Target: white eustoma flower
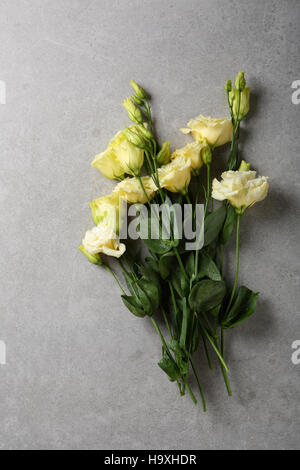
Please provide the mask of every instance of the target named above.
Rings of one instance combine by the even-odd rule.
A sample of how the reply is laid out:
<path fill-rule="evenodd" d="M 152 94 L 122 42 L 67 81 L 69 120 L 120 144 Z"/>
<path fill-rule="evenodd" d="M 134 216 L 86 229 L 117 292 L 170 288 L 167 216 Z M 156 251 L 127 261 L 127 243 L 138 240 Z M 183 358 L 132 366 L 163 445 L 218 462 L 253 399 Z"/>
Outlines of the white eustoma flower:
<path fill-rule="evenodd" d="M 118 258 L 122 256 L 126 250 L 126 246 L 120 242 L 119 236 L 117 236 L 112 228 L 104 223 L 100 223 L 97 227 L 95 227 L 91 230 L 87 231 L 85 236 L 82 242 L 84 249 L 91 255 L 95 255 L 101 253 L 110 256 Z"/>
<path fill-rule="evenodd" d="M 191 178 L 191 162 L 184 157 L 177 157 L 169 163 L 165 165 L 158 169 L 158 173 L 159 181 L 161 188 L 164 188 L 171 192 L 178 193 L 186 194 Z"/>
<path fill-rule="evenodd" d="M 212 146 L 215 147 L 223 145 L 232 140 L 232 134 L 233 130 L 232 123 L 231 119 L 225 118 L 218 119 L 210 117 L 206 117 L 202 115 L 200 115 L 195 118 L 190 120 L 187 124 L 188 128 L 181 128 L 180 130 L 185 134 L 192 133 L 195 140 L 200 141 L 206 139 L 207 143 Z"/>
<path fill-rule="evenodd" d="M 212 197 L 218 201 L 228 200 L 232 206 L 236 208 L 238 212 L 242 213 L 246 208 L 250 207 L 257 202 L 263 200 L 267 195 L 269 186 L 268 177 L 262 176 L 256 177 L 256 171 L 228 171 L 221 174 L 222 179 L 219 183 L 218 179 L 214 179 L 212 187 Z"/>
<path fill-rule="evenodd" d="M 115 189 L 114 193 L 118 194 L 126 200 L 130 204 L 134 204 L 138 203 L 142 204 L 146 204 L 147 199 L 144 193 L 146 193 L 149 200 L 152 200 L 155 195 L 157 189 L 153 181 L 152 177 L 146 176 L 148 177 L 142 177 L 141 179 L 145 192 L 143 190 L 139 181 L 137 177 L 131 178 L 127 178 L 118 184 Z"/>

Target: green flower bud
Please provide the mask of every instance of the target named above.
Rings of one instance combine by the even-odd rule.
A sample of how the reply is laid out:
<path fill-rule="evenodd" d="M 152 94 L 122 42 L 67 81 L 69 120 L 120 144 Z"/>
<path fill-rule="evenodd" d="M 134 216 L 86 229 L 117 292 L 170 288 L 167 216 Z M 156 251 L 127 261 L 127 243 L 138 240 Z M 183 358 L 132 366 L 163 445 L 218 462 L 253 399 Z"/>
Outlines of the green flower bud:
<path fill-rule="evenodd" d="M 244 76 L 245 72 L 239 72 L 236 78 L 235 84 L 235 88 L 240 91 L 243 91 L 245 89 L 246 85 L 246 81 Z"/>
<path fill-rule="evenodd" d="M 126 127 L 123 132 L 127 140 L 132 144 L 137 147 L 141 149 L 145 149 L 146 145 L 146 144 L 142 136 L 135 132 L 134 132 L 133 128 L 135 126 L 132 126 L 132 128 L 130 128 Z"/>
<path fill-rule="evenodd" d="M 242 161 L 241 163 L 238 171 L 249 171 L 251 167 L 251 164 L 243 160 Z"/>
<path fill-rule="evenodd" d="M 156 158 L 158 165 L 161 166 L 168 164 L 170 161 L 170 152 L 169 148 L 170 146 L 170 142 L 164 142 L 161 149 L 157 155 Z"/>
<path fill-rule="evenodd" d="M 250 88 L 248 87 L 242 91 L 240 92 L 236 89 L 232 89 L 232 90 L 229 95 L 229 100 L 232 107 L 232 109 L 233 115 L 235 119 L 240 121 L 248 114 L 250 107 Z M 239 98 L 240 100 L 240 105 L 239 102 Z M 239 97 L 240 94 L 240 99 Z"/>
<path fill-rule="evenodd" d="M 126 98 L 123 103 L 123 105 L 128 112 L 128 113 L 130 120 L 136 123 L 140 124 L 142 121 L 142 115 L 141 111 L 133 102 L 131 98 Z"/>
<path fill-rule="evenodd" d="M 137 96 L 133 95 L 132 98 L 136 104 L 141 106 L 143 103 L 143 101 L 139 98 Z"/>
<path fill-rule="evenodd" d="M 153 134 L 147 129 L 142 125 L 139 125 L 136 129 L 138 132 L 142 134 L 142 136 L 149 140 L 153 139 Z"/>
<path fill-rule="evenodd" d="M 77 249 L 82 252 L 91 263 L 96 265 L 100 265 L 100 266 L 104 264 L 102 260 L 100 255 L 99 254 L 91 255 L 82 245 Z"/>
<path fill-rule="evenodd" d="M 225 90 L 226 92 L 230 92 L 232 89 L 232 83 L 230 79 L 229 78 L 226 82 L 225 86 Z"/>
<path fill-rule="evenodd" d="M 145 90 L 133 80 L 131 80 L 130 83 L 137 96 L 141 99 L 145 99 L 147 95 L 146 94 Z"/>
<path fill-rule="evenodd" d="M 202 159 L 205 165 L 210 165 L 212 161 L 212 151 L 210 146 L 208 144 L 202 151 L 202 155 L 201 153 Z"/>

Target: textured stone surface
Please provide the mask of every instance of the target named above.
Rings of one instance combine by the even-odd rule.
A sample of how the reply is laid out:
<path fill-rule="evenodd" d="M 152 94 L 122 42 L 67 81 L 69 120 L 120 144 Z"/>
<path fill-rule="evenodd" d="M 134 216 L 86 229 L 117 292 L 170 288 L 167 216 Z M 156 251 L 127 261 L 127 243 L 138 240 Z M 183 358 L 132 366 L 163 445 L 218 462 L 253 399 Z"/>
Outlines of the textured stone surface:
<path fill-rule="evenodd" d="M 232 0 L 2 0 L 0 6 L 0 78 L 7 84 L 7 104 L 0 106 L 0 177 L 1 263 L 0 338 L 7 344 L 7 366 L 0 366 L 0 448 L 117 449 L 159 448 L 170 449 L 266 449 L 299 448 L 299 367 L 291 363 L 292 341 L 300 339 L 299 312 L 299 117 L 300 107 L 291 103 L 292 81 L 300 79 L 299 42 L 300 5 L 297 0 L 236 1 Z M 242 231 L 242 257 L 241 280 L 261 294 L 258 311 L 253 319 L 228 335 L 228 353 L 234 397 L 228 400 L 219 372 L 208 373 L 204 359 L 200 365 L 208 402 L 208 411 L 205 415 L 191 403 L 189 397 L 180 398 L 174 385 L 170 383 L 155 364 L 160 354 L 160 343 L 149 322 L 135 319 L 122 306 L 117 287 L 105 272 L 91 266 L 76 250 L 82 235 L 92 223 L 87 201 L 110 191 L 112 184 L 89 166 L 92 157 L 105 147 L 111 135 L 128 122 L 120 105 L 129 92 L 129 79 L 133 77 L 151 91 L 160 139 L 170 139 L 174 147 L 187 141 L 177 130 L 199 112 L 224 116 L 226 105 L 223 89 L 225 79 L 245 69 L 249 83 L 253 88 L 252 110 L 243 137 L 246 158 L 263 174 L 271 176 L 270 197 L 247 213 Z M 226 260 L 233 259 L 232 249 Z"/>

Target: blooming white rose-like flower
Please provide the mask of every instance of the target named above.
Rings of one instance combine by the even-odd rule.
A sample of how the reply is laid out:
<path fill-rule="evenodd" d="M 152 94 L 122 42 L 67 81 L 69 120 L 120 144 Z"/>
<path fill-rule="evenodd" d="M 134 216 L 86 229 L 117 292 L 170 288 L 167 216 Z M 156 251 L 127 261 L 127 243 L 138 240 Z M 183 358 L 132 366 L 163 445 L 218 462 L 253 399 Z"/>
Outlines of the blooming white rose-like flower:
<path fill-rule="evenodd" d="M 118 194 L 125 199 L 128 203 L 133 204 L 139 203 L 142 204 L 146 204 L 147 199 L 139 181 L 135 176 L 134 178 L 127 178 L 118 184 L 115 188 L 114 193 Z M 142 177 L 141 180 L 144 188 L 149 200 L 152 200 L 156 193 L 157 189 L 151 177 Z"/>
<path fill-rule="evenodd" d="M 200 141 L 206 139 L 209 145 L 215 147 L 223 145 L 232 140 L 232 134 L 233 130 L 232 123 L 231 119 L 225 118 L 218 119 L 210 117 L 206 117 L 202 115 L 200 115 L 195 118 L 190 120 L 187 124 L 188 128 L 181 128 L 180 130 L 185 134 L 192 133 L 195 140 Z"/>
<path fill-rule="evenodd" d="M 196 171 L 200 169 L 203 165 L 202 154 L 202 150 L 207 147 L 207 143 L 204 141 L 193 141 L 195 142 L 188 143 L 185 147 L 178 149 L 173 152 L 171 156 L 171 160 L 174 160 L 179 157 L 184 157 L 188 161 L 190 161 L 191 166 L 192 170 Z"/>
<path fill-rule="evenodd" d="M 82 245 L 88 254 L 93 255 L 97 254 L 102 253 L 106 255 L 114 257 L 119 258 L 123 255 L 126 250 L 126 246 L 120 242 L 120 240 L 111 227 L 110 227 L 104 223 L 100 223 L 97 227 L 95 227 L 91 230 L 87 231 L 85 236 L 82 241 Z"/>
<path fill-rule="evenodd" d="M 222 201 L 227 199 L 230 203 L 239 213 L 243 213 L 246 208 L 250 207 L 257 202 L 262 201 L 267 195 L 269 186 L 268 177 L 262 176 L 256 177 L 256 171 L 227 171 L 221 174 L 222 180 L 220 183 L 217 179 L 214 179 L 212 187 L 212 197 L 217 200 Z"/>
<path fill-rule="evenodd" d="M 161 188 L 164 188 L 171 192 L 178 193 L 186 194 L 191 178 L 191 162 L 183 157 L 177 157 L 168 164 L 163 166 L 158 169 L 158 173 L 159 181 Z"/>

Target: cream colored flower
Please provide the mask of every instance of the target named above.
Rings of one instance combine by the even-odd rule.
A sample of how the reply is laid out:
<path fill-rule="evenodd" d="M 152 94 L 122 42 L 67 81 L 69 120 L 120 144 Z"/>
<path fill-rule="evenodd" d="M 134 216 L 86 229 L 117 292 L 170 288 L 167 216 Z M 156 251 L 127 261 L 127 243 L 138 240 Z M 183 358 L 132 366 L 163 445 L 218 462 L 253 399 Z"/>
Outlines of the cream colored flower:
<path fill-rule="evenodd" d="M 114 193 L 107 196 L 101 197 L 89 203 L 92 211 L 93 219 L 96 225 L 97 225 L 101 222 L 105 221 L 106 225 L 108 225 L 117 233 L 119 232 L 120 222 L 125 214 L 124 199 L 119 193 Z"/>
<path fill-rule="evenodd" d="M 191 162 L 187 160 L 183 157 L 177 157 L 176 159 L 172 160 L 169 164 L 165 165 L 158 169 L 158 173 L 159 181 L 161 187 L 166 189 L 171 192 L 186 194 L 191 178 Z"/>
<path fill-rule="evenodd" d="M 85 236 L 83 240 L 82 239 L 82 244 L 87 253 L 91 255 L 96 255 L 100 253 L 110 256 L 118 258 L 122 256 L 126 250 L 126 246 L 120 242 L 119 238 L 112 229 L 112 228 L 102 222 L 96 227 L 91 230 L 87 231 Z"/>
<path fill-rule="evenodd" d="M 192 170 L 196 171 L 200 169 L 203 165 L 203 161 L 201 155 L 203 149 L 207 147 L 207 143 L 199 141 L 195 141 L 188 144 L 184 147 L 176 150 L 171 156 L 171 160 L 174 160 L 179 157 L 183 157 L 185 160 L 190 162 Z"/>
<path fill-rule="evenodd" d="M 263 200 L 267 195 L 269 186 L 268 177 L 261 176 L 256 177 L 256 171 L 227 171 L 222 174 L 222 181 L 220 182 L 214 178 L 213 185 L 212 197 L 220 201 L 227 199 L 232 206 L 236 208 L 238 212 L 242 213 L 246 208 L 250 207 L 257 202 Z"/>
<path fill-rule="evenodd" d="M 118 159 L 116 154 L 113 149 L 108 147 L 105 151 L 100 154 L 96 156 L 91 164 L 91 166 L 99 170 L 106 178 L 113 179 L 119 179 L 119 180 L 124 178 L 124 174 L 125 172 L 123 167 Z"/>
<path fill-rule="evenodd" d="M 118 184 L 115 189 L 114 193 L 118 194 L 124 198 L 125 198 L 128 203 L 133 204 L 138 203 L 142 204 L 146 204 L 147 199 L 139 181 L 138 178 L 127 178 Z M 152 200 L 155 195 L 157 189 L 151 177 L 142 177 L 141 179 L 144 188 L 149 200 Z"/>
<path fill-rule="evenodd" d="M 199 116 L 189 121 L 188 128 L 184 128 L 180 129 L 184 134 L 192 133 L 195 140 L 200 141 L 206 139 L 209 145 L 216 147 L 223 145 L 232 140 L 232 123 L 231 119 L 227 118 L 217 119 L 210 117 L 204 117 L 203 115 L 199 115 Z"/>
<path fill-rule="evenodd" d="M 138 148 L 128 141 L 124 132 L 120 130 L 110 142 L 106 150 L 102 153 L 96 156 L 91 165 L 96 168 L 105 176 L 111 179 L 123 179 L 124 174 L 139 175 L 144 162 L 144 152 L 142 149 Z"/>

